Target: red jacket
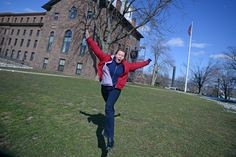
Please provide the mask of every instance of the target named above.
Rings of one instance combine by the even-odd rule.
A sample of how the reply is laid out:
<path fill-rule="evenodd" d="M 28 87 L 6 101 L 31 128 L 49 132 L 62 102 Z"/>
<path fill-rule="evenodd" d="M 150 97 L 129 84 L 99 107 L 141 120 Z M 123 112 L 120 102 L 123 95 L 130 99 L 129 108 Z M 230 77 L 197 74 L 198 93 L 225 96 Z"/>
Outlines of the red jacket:
<path fill-rule="evenodd" d="M 86 39 L 86 40 L 88 44 L 100 61 L 98 64 L 98 75 L 100 80 L 102 80 L 102 70 L 105 63 L 112 60 L 111 55 L 105 53 L 100 49 L 95 41 L 93 41 L 92 37 L 90 37 Z M 127 81 L 129 71 L 133 71 L 137 69 L 145 66 L 149 64 L 149 61 L 147 61 L 131 63 L 128 62 L 124 59 L 122 62 L 122 63 L 124 66 L 124 74 L 118 78 L 118 80 L 115 88 L 119 89 L 123 89 Z"/>

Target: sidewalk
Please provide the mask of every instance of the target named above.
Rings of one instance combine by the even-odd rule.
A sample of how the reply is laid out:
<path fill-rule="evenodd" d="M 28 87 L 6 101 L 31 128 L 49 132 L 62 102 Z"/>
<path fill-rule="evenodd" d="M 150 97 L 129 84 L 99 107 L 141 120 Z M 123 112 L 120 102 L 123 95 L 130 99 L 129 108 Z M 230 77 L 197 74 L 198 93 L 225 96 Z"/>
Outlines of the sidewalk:
<path fill-rule="evenodd" d="M 8 60 L 1 58 L 0 59 L 0 67 L 12 68 L 25 69 L 34 69 L 32 67 L 20 64 L 13 61 Z"/>
<path fill-rule="evenodd" d="M 2 59 L 0 59 L 0 66 L 0 71 L 16 72 L 21 73 L 31 74 L 42 75 L 51 76 L 64 77 L 75 78 L 79 78 L 75 76 L 72 76 L 60 75 L 54 74 L 43 73 L 37 72 L 24 71 L 22 70 L 22 71 L 18 69 L 34 69 L 32 67 L 24 65 L 10 61 Z M 6 69 L 8 68 L 14 68 L 12 69 Z M 1 67 L 5 67 L 3 68 L 1 68 Z M 18 70 L 15 70 L 16 69 Z"/>
<path fill-rule="evenodd" d="M 227 109 L 231 110 L 236 111 L 236 101 L 232 101 L 234 100 L 228 102 L 219 98 L 213 97 L 202 96 L 199 98 L 202 98 L 208 100 L 213 101 Z"/>

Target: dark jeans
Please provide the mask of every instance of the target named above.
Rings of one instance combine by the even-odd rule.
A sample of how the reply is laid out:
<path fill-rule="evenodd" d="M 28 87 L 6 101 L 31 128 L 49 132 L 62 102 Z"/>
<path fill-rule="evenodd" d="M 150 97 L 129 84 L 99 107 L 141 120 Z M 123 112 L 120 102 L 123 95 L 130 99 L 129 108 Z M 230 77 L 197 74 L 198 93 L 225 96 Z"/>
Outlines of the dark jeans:
<path fill-rule="evenodd" d="M 121 90 L 110 86 L 103 86 L 101 87 L 101 91 L 104 101 L 106 102 L 105 107 L 105 123 L 104 134 L 105 136 L 110 138 L 114 138 L 114 117 L 115 111 L 114 106 L 121 92 Z"/>

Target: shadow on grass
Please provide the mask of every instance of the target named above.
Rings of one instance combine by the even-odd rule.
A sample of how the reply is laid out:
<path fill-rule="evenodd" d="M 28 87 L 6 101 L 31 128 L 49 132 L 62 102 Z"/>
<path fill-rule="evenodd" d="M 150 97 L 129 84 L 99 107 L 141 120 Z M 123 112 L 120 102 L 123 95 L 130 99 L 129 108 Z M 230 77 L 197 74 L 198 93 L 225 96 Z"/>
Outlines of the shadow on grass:
<path fill-rule="evenodd" d="M 6 151 L 0 149 L 0 157 L 15 157 Z"/>
<path fill-rule="evenodd" d="M 87 117 L 89 123 L 91 122 L 96 125 L 97 125 L 96 133 L 98 145 L 98 148 L 102 149 L 101 150 L 101 157 L 107 157 L 108 150 L 107 152 L 106 148 L 106 144 L 105 139 L 102 133 L 103 133 L 105 121 L 105 115 L 100 113 L 96 114 L 91 114 L 81 111 L 80 112 L 80 113 L 88 117 L 88 119 Z M 118 114 L 113 117 L 117 117 L 121 115 L 119 114 Z"/>

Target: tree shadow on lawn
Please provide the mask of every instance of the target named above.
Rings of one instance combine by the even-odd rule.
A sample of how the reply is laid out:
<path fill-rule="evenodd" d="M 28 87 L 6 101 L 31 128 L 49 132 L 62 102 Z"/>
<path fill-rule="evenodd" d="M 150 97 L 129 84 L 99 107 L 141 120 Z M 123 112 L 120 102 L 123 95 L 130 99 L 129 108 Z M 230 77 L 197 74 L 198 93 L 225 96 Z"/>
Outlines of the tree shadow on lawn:
<path fill-rule="evenodd" d="M 102 133 L 103 133 L 105 121 L 105 115 L 100 113 L 96 114 L 91 114 L 81 111 L 80 112 L 80 113 L 86 116 L 88 116 L 88 118 L 87 118 L 89 123 L 91 122 L 96 125 L 97 125 L 96 133 L 98 145 L 98 148 L 100 148 L 102 153 L 101 156 L 102 157 L 107 157 L 108 150 L 107 152 L 106 148 L 106 144 L 105 139 Z M 113 117 L 117 117 L 121 115 L 119 114 L 118 114 Z"/>

